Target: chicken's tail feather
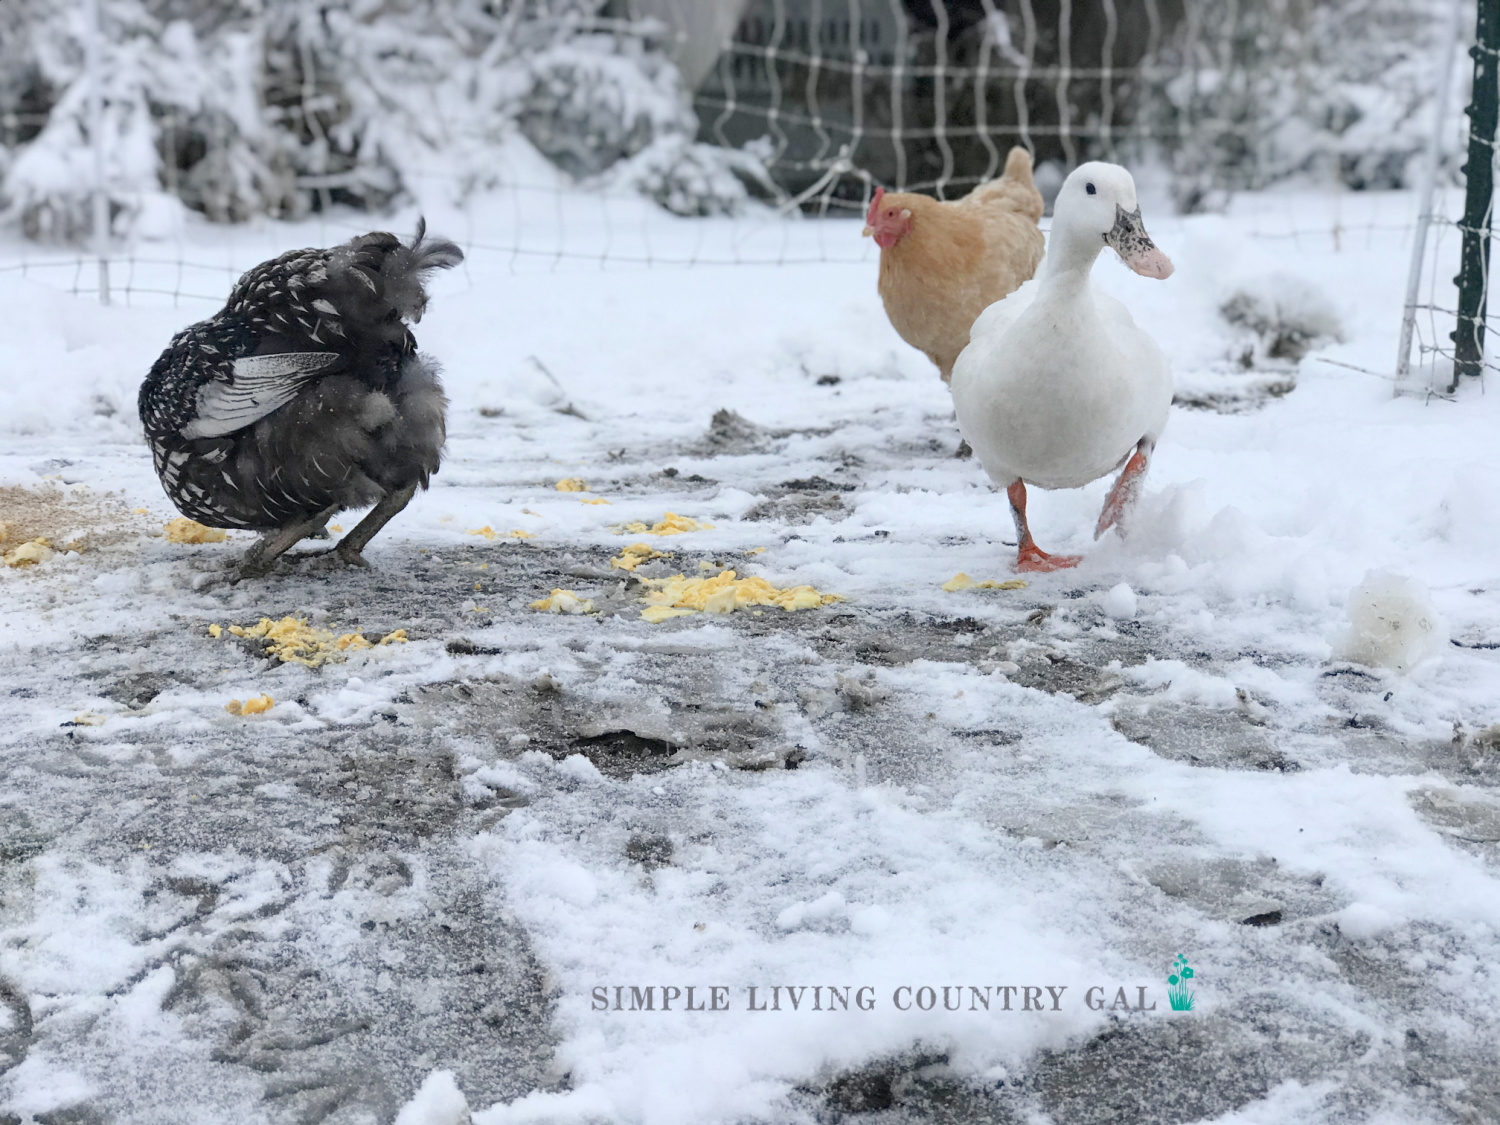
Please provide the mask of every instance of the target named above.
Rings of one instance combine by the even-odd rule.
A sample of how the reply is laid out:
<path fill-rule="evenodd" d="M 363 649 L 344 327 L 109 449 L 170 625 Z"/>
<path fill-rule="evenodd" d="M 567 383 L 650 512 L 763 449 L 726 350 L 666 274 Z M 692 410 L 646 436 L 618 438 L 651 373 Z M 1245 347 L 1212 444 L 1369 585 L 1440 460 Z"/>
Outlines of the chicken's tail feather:
<path fill-rule="evenodd" d="M 1003 172 L 1003 178 L 1030 187 L 1034 187 L 1032 157 L 1028 150 L 1021 146 L 1014 146 L 1008 153 Z"/>
<path fill-rule="evenodd" d="M 1015 145 L 1008 154 L 1002 176 L 979 185 L 964 200 L 973 206 L 998 208 L 1023 215 L 1035 221 L 1043 214 L 1044 202 L 1034 183 L 1031 156 L 1025 148 Z"/>

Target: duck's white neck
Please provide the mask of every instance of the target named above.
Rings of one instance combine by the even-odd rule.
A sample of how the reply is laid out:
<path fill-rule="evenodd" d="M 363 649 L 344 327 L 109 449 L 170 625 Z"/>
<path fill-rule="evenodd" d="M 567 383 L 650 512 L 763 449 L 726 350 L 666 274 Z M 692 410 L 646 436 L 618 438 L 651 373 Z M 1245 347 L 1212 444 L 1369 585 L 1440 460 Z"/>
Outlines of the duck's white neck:
<path fill-rule="evenodd" d="M 1084 288 L 1097 256 L 1104 247 L 1103 239 L 1086 231 L 1055 222 L 1046 249 L 1046 255 L 1039 279 L 1044 290 L 1051 291 Z"/>

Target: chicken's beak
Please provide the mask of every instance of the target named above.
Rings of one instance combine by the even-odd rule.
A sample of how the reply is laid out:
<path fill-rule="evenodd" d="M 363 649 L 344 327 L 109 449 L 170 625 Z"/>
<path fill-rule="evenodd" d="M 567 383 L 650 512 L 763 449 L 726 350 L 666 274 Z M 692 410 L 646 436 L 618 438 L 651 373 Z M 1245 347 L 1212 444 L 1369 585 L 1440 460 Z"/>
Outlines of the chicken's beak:
<path fill-rule="evenodd" d="M 862 237 L 870 237 L 873 235 L 874 231 L 873 227 L 866 225 L 862 230 Z"/>
<path fill-rule="evenodd" d="M 1133 212 L 1126 213 L 1117 203 L 1115 225 L 1104 237 L 1104 241 L 1119 254 L 1129 268 L 1140 275 L 1163 280 L 1171 276 L 1175 268 L 1172 262 L 1154 243 L 1144 228 L 1139 207 Z"/>

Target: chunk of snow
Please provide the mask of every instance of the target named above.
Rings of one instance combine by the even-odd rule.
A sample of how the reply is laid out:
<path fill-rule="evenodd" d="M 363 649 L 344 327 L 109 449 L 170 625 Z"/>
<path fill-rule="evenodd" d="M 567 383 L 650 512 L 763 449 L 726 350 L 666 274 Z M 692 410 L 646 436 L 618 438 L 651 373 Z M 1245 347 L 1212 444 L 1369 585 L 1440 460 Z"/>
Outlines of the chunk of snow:
<path fill-rule="evenodd" d="M 411 1100 L 401 1109 L 395 1120 L 395 1125 L 468 1125 L 470 1118 L 468 1103 L 458 1086 L 453 1072 L 449 1070 L 436 1070 L 429 1074 Z"/>
<path fill-rule="evenodd" d="M 1349 628 L 1335 648 L 1335 658 L 1374 667 L 1381 667 L 1405 674 L 1423 660 L 1441 653 L 1448 642 L 1447 626 L 1437 612 L 1425 587 L 1414 579 L 1385 571 L 1370 571 L 1350 596 L 1347 609 Z"/>
<path fill-rule="evenodd" d="M 1354 903 L 1336 914 L 1335 920 L 1341 933 L 1352 940 L 1360 941 L 1371 940 L 1387 932 L 1399 924 L 1400 919 L 1385 910 L 1366 903 Z"/>
<path fill-rule="evenodd" d="M 1101 607 L 1106 615 L 1113 619 L 1130 619 L 1136 616 L 1138 608 L 1137 596 L 1129 584 L 1121 582 L 1106 592 L 1100 600 Z"/>
<path fill-rule="evenodd" d="M 846 912 L 846 901 L 838 891 L 832 891 L 810 902 L 798 902 L 781 911 L 776 920 L 777 927 L 784 931 L 790 931 L 812 924 L 822 923 L 838 917 L 842 917 Z"/>

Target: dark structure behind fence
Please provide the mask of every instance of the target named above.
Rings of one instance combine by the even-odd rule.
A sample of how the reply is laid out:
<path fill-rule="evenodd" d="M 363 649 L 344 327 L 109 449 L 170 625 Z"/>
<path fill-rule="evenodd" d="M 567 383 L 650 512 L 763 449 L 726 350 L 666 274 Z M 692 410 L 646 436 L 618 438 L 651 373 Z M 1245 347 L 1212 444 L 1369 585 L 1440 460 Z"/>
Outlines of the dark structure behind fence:
<path fill-rule="evenodd" d="M 1181 0 L 749 0 L 729 47 L 696 93 L 702 140 L 733 146 L 768 137 L 771 174 L 792 195 L 820 181 L 842 154 L 852 166 L 888 187 L 956 197 L 998 172 L 1010 144 L 1024 144 L 1039 162 L 1055 158 L 1067 166 L 1092 157 L 1117 158 L 1117 146 L 1135 131 L 1144 86 L 1142 64 L 1167 44 L 1186 16 Z M 857 202 L 869 189 L 859 178 L 837 177 L 815 205 Z"/>

